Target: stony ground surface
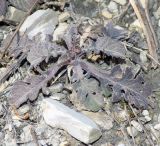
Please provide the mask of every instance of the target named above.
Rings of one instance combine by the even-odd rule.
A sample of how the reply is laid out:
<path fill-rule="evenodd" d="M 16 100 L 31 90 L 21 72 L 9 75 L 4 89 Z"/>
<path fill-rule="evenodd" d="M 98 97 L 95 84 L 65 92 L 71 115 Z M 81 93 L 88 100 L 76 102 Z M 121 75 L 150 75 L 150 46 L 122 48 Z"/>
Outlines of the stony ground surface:
<path fill-rule="evenodd" d="M 38 11 L 37 15 L 32 16 L 24 23 L 20 29 L 21 34 L 22 33 L 26 32 L 31 39 L 37 32 L 53 35 L 53 41 L 59 41 L 61 34 L 62 36 L 72 21 L 85 25 L 85 24 L 89 24 L 89 26 L 96 27 L 99 25 L 104 25 L 111 21 L 116 25 L 123 27 L 135 36 L 131 42 L 135 42 L 137 48 L 143 48 L 143 52 L 139 54 L 141 62 L 139 65 L 137 62 L 133 65 L 130 61 L 137 61 L 135 58 L 136 54 L 131 51 L 130 54 L 134 57 L 128 58 L 128 64 L 132 65 L 137 73 L 142 69 L 146 79 L 154 88 L 154 92 L 150 100 L 152 106 L 145 110 L 138 110 L 135 108 L 131 108 L 126 102 L 121 102 L 114 104 L 111 102 L 110 91 L 106 91 L 104 99 L 102 100 L 98 98 L 97 101 L 85 101 L 85 108 L 74 99 L 74 93 L 71 94 L 67 89 L 66 78 L 58 79 L 57 82 L 49 87 L 51 93 L 48 97 L 41 93 L 34 102 L 26 102 L 17 109 L 14 109 L 9 105 L 8 100 L 9 89 L 15 81 L 22 79 L 30 74 L 25 65 L 19 68 L 17 72 L 7 81 L 0 86 L 0 145 L 4 146 L 83 146 L 87 145 L 92 146 L 160 146 L 160 112 L 159 108 L 160 102 L 160 92 L 159 88 L 160 82 L 160 72 L 159 68 L 155 70 L 148 68 L 149 61 L 146 56 L 147 50 L 146 51 L 147 45 L 143 33 L 142 28 L 131 6 L 127 0 L 70 0 L 65 6 L 63 0 L 55 1 L 46 1 L 42 4 L 38 5 L 34 13 Z M 13 23 L 4 23 L 0 24 L 0 41 L 4 40 L 9 33 L 15 30 L 16 24 L 22 21 L 26 14 L 26 12 L 12 3 L 10 3 L 7 9 L 6 19 L 11 21 Z M 160 42 L 160 0 L 151 0 L 149 6 L 150 14 L 153 26 L 157 36 L 158 42 Z M 89 90 L 99 90 L 97 81 L 87 79 L 86 84 Z M 1 63 L 0 73 L 4 73 L 5 69 Z M 50 105 L 50 103 L 48 99 L 59 101 Z M 69 4 L 72 4 L 73 11 L 69 8 Z M 41 24 L 36 25 L 40 20 Z"/>

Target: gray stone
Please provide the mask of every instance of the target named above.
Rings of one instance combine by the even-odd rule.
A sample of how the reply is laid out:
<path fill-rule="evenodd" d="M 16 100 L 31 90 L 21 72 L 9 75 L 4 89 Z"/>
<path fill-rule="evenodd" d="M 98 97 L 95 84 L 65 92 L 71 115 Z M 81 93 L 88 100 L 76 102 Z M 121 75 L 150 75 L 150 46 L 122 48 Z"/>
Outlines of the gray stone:
<path fill-rule="evenodd" d="M 112 1 L 111 1 L 108 6 L 109 11 L 113 13 L 117 13 L 118 11 L 118 6 L 116 2 Z"/>
<path fill-rule="evenodd" d="M 100 130 L 96 124 L 90 119 L 82 114 L 77 112 L 62 104 L 57 101 L 50 99 L 44 99 L 42 105 L 43 111 L 43 115 L 45 122 L 49 125 L 53 127 L 58 127 L 65 130 L 74 137 L 79 140 L 87 144 L 95 141 L 100 138 L 100 137 L 102 134 Z"/>
<path fill-rule="evenodd" d="M 64 87 L 62 83 L 58 83 L 56 84 L 55 84 L 49 87 L 49 91 L 52 93 L 57 93 L 62 91 Z"/>
<path fill-rule="evenodd" d="M 4 110 L 2 104 L 0 104 L 0 116 L 3 116 L 4 112 Z"/>
<path fill-rule="evenodd" d="M 94 112 L 82 111 L 82 113 L 83 113 L 88 117 L 90 118 L 104 130 L 110 130 L 113 126 L 113 119 L 105 113 L 103 112 Z"/>
<path fill-rule="evenodd" d="M 29 143 L 26 143 L 25 146 L 37 146 L 35 142 L 34 143 L 33 138 L 31 133 L 31 129 L 30 128 L 32 127 L 28 126 L 25 126 L 27 127 L 24 127 L 22 132 L 20 136 L 21 140 L 24 141 L 29 141 Z"/>
<path fill-rule="evenodd" d="M 8 9 L 8 13 L 7 11 L 6 18 L 9 20 L 13 20 L 11 21 L 19 22 L 23 20 L 26 15 L 26 12 L 20 10 L 15 8 L 16 7 L 9 6 Z"/>
<path fill-rule="evenodd" d="M 28 113 L 30 109 L 29 104 L 28 106 L 27 104 L 22 106 L 18 109 L 18 113 L 21 115 L 23 115 L 27 113 L 27 111 Z"/>
<path fill-rule="evenodd" d="M 58 23 L 58 17 L 55 11 L 51 10 L 52 9 L 49 9 L 45 10 L 39 10 L 34 13 L 27 18 L 23 24 L 20 29 L 20 33 L 21 35 L 25 33 L 28 34 L 29 38 L 31 39 L 36 35 L 39 33 L 42 33 L 42 35 L 48 35 L 46 34 L 52 35 L 54 31 L 55 27 Z"/>
<path fill-rule="evenodd" d="M 156 12 L 153 12 L 154 16 L 156 19 L 160 19 L 160 7 L 159 7 Z"/>
<path fill-rule="evenodd" d="M 67 95 L 60 93 L 54 93 L 56 94 L 51 94 L 53 95 L 49 97 L 52 99 L 57 100 L 61 100 L 67 97 L 65 96 Z"/>

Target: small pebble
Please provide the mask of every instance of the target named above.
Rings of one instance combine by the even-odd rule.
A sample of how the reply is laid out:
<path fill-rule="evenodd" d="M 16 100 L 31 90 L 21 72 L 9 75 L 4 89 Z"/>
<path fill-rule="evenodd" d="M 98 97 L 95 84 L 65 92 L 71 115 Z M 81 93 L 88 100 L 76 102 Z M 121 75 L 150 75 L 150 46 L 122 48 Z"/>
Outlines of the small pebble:
<path fill-rule="evenodd" d="M 70 17 L 70 16 L 69 12 L 64 12 L 60 14 L 58 20 L 59 18 L 59 22 L 63 22 L 69 19 Z"/>
<path fill-rule="evenodd" d="M 108 6 L 109 11 L 115 13 L 119 12 L 118 11 L 118 6 L 116 2 L 111 1 Z"/>
<path fill-rule="evenodd" d="M 153 129 L 160 130 L 160 122 L 159 124 L 157 124 L 153 127 L 155 128 Z"/>
<path fill-rule="evenodd" d="M 103 9 L 102 12 L 102 16 L 108 19 L 111 19 L 113 17 L 112 13 L 110 13 L 107 9 Z"/>
<path fill-rule="evenodd" d="M 138 133 L 137 129 L 132 126 L 133 127 L 128 126 L 130 127 L 127 127 L 127 131 L 130 136 L 136 137 Z"/>
<path fill-rule="evenodd" d="M 149 116 L 149 114 L 148 110 L 143 110 L 142 113 L 143 116 Z"/>
<path fill-rule="evenodd" d="M 134 120 L 132 121 L 131 122 L 131 126 L 132 124 L 134 128 L 135 127 L 138 131 L 142 132 L 143 131 L 143 127 L 136 121 Z"/>

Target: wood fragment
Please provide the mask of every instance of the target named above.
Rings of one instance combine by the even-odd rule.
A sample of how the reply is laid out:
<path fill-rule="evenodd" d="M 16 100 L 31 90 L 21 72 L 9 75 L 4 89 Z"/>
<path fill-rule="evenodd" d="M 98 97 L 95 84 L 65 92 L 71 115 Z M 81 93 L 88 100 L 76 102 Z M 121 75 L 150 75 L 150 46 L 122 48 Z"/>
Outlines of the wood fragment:
<path fill-rule="evenodd" d="M 147 42 L 149 51 L 149 53 L 158 63 L 158 57 L 156 51 L 158 48 L 156 37 L 156 36 L 153 30 L 150 20 L 148 10 L 148 2 L 149 1 L 145 0 L 145 8 L 141 7 L 141 4 L 134 0 L 130 0 L 130 2 L 139 20 L 141 25 L 142 25 L 142 28 L 146 37 Z M 158 65 L 154 63 L 156 62 L 152 62 L 152 67 L 156 68 L 157 66 Z"/>

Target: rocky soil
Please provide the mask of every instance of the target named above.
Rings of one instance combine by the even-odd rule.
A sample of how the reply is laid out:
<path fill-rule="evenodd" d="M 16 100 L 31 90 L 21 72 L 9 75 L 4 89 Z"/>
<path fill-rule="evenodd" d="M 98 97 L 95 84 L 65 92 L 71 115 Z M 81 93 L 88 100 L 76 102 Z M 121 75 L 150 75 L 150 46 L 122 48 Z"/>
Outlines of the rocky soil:
<path fill-rule="evenodd" d="M 100 83 L 96 78 L 84 78 L 82 83 L 72 84 L 72 66 L 68 66 L 64 71 L 60 73 L 51 81 L 46 90 L 42 89 L 46 94 L 40 91 L 37 98 L 32 101 L 30 96 L 24 102 L 20 102 L 17 98 L 14 102 L 16 106 L 12 106 L 9 101 L 12 88 L 15 82 L 25 79 L 33 74 L 36 75 L 40 72 L 35 66 L 42 53 L 37 51 L 30 52 L 30 56 L 11 74 L 0 84 L 0 146 L 92 146 L 160 146 L 160 112 L 159 108 L 160 104 L 160 72 L 159 65 L 155 70 L 151 66 L 152 59 L 147 58 L 149 53 L 145 35 L 144 36 L 143 28 L 128 0 L 42 0 L 36 6 L 30 15 L 26 17 L 29 10 L 33 4 L 33 1 L 27 0 L 22 1 L 20 0 L 7 0 L 6 12 L 1 13 L 3 0 L 0 0 L 0 35 L 1 47 L 3 47 L 4 41 L 8 38 L 7 36 L 15 31 L 18 25 L 25 19 L 25 21 L 19 29 L 19 35 L 23 36 L 27 35 L 32 41 L 37 34 L 41 34 L 39 41 L 44 41 L 49 34 L 52 38 L 52 41 L 58 44 L 63 43 L 62 39 L 72 23 L 77 25 L 81 34 L 80 47 L 84 48 L 88 38 L 96 39 L 100 29 L 111 22 L 122 34 L 127 34 L 124 40 L 120 40 L 126 48 L 125 62 L 110 56 L 106 56 L 102 55 L 102 51 L 98 54 L 86 55 L 89 61 L 109 72 L 114 65 L 121 64 L 122 68 L 132 67 L 135 78 L 139 73 L 144 77 L 144 81 L 150 84 L 152 88 L 152 94 L 148 97 L 149 105 L 147 108 L 139 108 L 123 100 L 115 103 L 112 102 L 112 90 L 101 88 Z M 156 34 L 159 48 L 160 48 L 160 0 L 150 0 L 148 8 L 152 25 Z M 7 55 L 0 60 L 0 76 L 6 73 L 7 67 L 14 63 L 15 58 Z M 41 63 L 41 68 L 50 67 L 53 61 L 48 58 L 48 65 L 45 61 Z M 60 56 L 63 50 L 57 49 L 56 52 L 48 52 L 56 56 Z M 44 45 L 42 52 L 47 56 Z M 158 58 L 160 58 L 160 49 L 157 50 Z M 20 95 L 23 92 L 19 90 Z M 113 36 L 115 32 L 111 32 Z"/>

